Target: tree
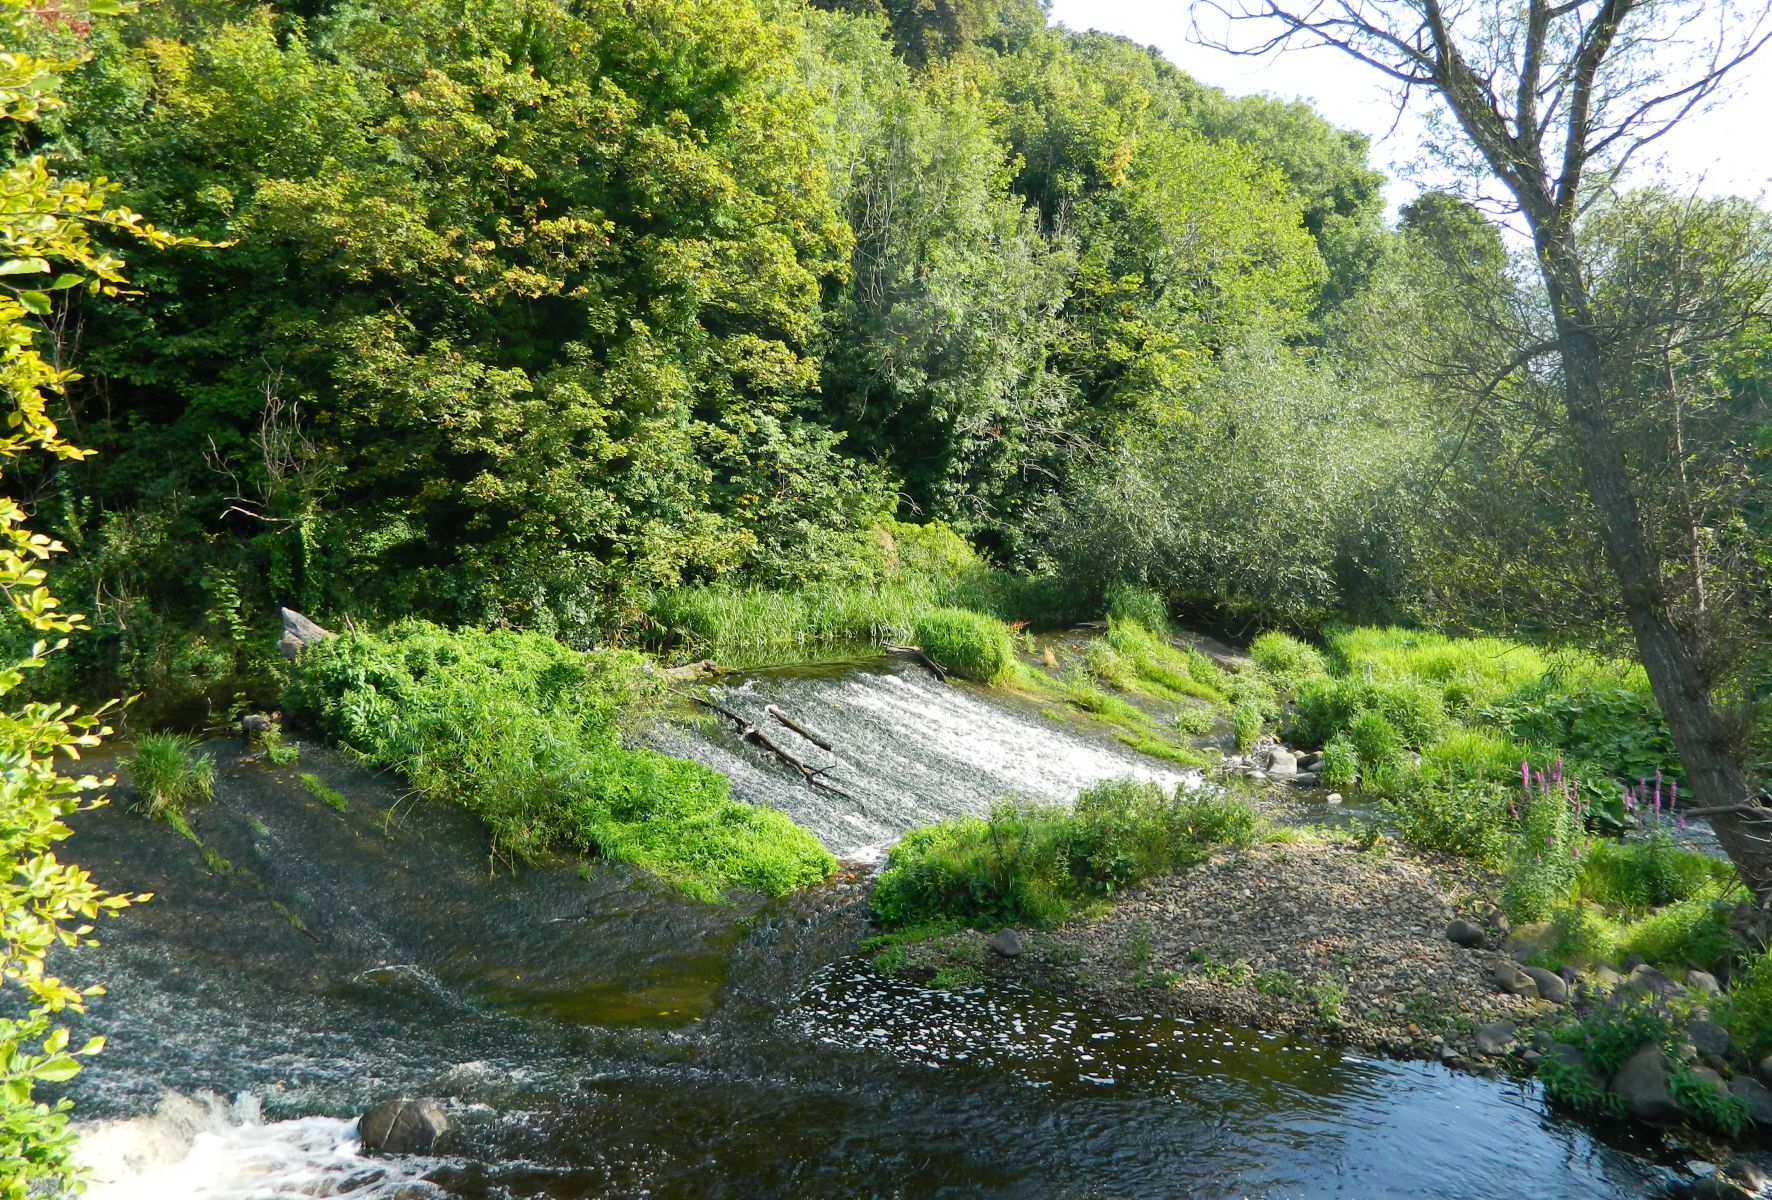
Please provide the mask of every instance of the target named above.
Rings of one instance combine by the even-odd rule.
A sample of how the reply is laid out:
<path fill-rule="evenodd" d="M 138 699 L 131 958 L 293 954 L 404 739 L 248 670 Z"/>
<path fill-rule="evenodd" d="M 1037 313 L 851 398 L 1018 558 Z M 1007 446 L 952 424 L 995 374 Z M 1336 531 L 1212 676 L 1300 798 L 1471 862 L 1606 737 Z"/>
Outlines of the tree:
<path fill-rule="evenodd" d="M 1647 147 L 1719 93 L 1730 73 L 1772 40 L 1772 13 L 1764 5 L 1710 0 L 1528 0 L 1524 5 L 1433 0 L 1344 0 L 1313 4 L 1249 0 L 1231 11 L 1210 3 L 1208 9 L 1271 31 L 1251 46 L 1232 47 L 1222 34 L 1204 39 L 1233 52 L 1259 54 L 1293 47 L 1332 46 L 1379 72 L 1397 88 L 1400 104 L 1419 91 L 1437 98 L 1459 135 L 1440 144 L 1448 158 L 1502 184 L 1501 200 L 1522 220 L 1531 240 L 1551 317 L 1552 336 L 1544 345 L 1521 347 L 1516 370 L 1554 352 L 1560 365 L 1561 403 L 1573 453 L 1622 608 L 1693 789 L 1749 888 L 1762 903 L 1772 899 L 1772 813 L 1754 794 L 1707 675 L 1701 632 L 1669 588 L 1669 565 L 1648 531 L 1640 485 L 1629 469 L 1619 421 L 1620 389 L 1631 386 L 1617 364 L 1621 346 L 1604 324 L 1591 281 L 1595 264 L 1581 234 L 1581 217 Z"/>
<path fill-rule="evenodd" d="M 100 781 L 58 773 L 57 758 L 76 759 L 108 732 L 102 711 L 85 715 L 57 702 L 36 702 L 0 714 L 0 1010 L 15 1015 L 0 1017 L 0 1197 L 15 1200 L 73 1179 L 66 1099 L 53 1106 L 33 1099 L 36 1084 L 65 1082 L 80 1070 L 80 1058 L 102 1048 L 102 1037 L 73 1050 L 59 1014 L 80 1010 L 98 986 L 75 987 L 49 972 L 46 958 L 56 946 L 91 945 L 92 920 L 148 897 L 106 894 L 79 866 L 58 860 L 54 847 L 71 834 L 66 817 L 100 802 L 88 798 Z M 76 288 L 115 296 L 123 288 L 122 263 L 93 243 L 94 228 L 107 228 L 164 246 L 175 242 L 126 209 L 110 206 L 111 184 L 59 177 L 42 155 L 11 153 L 0 170 L 0 379 L 10 411 L 0 442 L 0 461 L 36 452 L 71 461 L 86 454 L 63 437 L 49 413 L 49 398 L 78 376 L 43 354 L 58 301 Z M 89 3 L 84 14 L 30 0 L 0 0 L 0 121 L 10 130 L 12 150 L 28 143 L 25 131 L 56 99 L 56 85 L 79 61 L 77 46 L 88 16 L 120 11 L 116 4 Z M 12 615 L 35 634 L 66 635 L 82 627 L 83 617 L 62 612 L 47 586 L 43 564 L 63 546 L 25 526 L 26 512 L 12 499 L 0 499 L 0 593 Z M 0 695 L 11 693 L 67 639 L 40 641 L 22 656 L 0 665 Z"/>

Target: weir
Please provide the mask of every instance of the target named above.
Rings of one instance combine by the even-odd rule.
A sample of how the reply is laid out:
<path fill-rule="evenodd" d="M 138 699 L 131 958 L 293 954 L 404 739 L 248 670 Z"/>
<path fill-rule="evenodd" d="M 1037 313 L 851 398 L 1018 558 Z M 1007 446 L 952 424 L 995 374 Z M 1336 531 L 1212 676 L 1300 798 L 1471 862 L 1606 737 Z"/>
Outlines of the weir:
<path fill-rule="evenodd" d="M 217 800 L 193 810 L 193 827 L 228 869 L 212 872 L 172 830 L 115 807 L 84 816 L 75 845 L 106 884 L 158 895 L 113 923 L 76 969 L 109 985 L 75 1033 L 109 1034 L 107 1053 L 70 1085 L 85 1127 L 96 1200 L 284 1200 L 564 1200 L 583 1197 L 1088 1196 L 1489 1197 L 1517 1193 L 1523 1177 L 1547 1195 L 1600 1198 L 1660 1196 L 1666 1172 L 1549 1113 L 1533 1091 L 1424 1065 L 1372 1062 L 1252 1030 L 1076 1010 L 1039 993 L 999 985 L 944 993 L 881 978 L 856 951 L 867 929 L 856 873 L 787 901 L 699 905 L 623 868 L 565 862 L 513 870 L 487 858 L 485 832 L 460 810 L 408 801 L 400 780 L 305 743 L 300 764 L 345 798 L 343 813 L 314 800 L 289 772 L 242 760 L 235 743 L 217 743 Z M 792 813 L 842 856 L 861 857 L 923 822 L 986 809 L 1003 795 L 1060 802 L 1094 778 L 1134 772 L 1173 785 L 1182 775 L 1019 704 L 882 663 L 741 675 L 719 691 L 719 703 L 758 721 L 771 703 L 832 744 L 830 776 L 856 799 L 819 791 L 739 737 L 729 721 L 660 732 L 659 741 L 731 774 L 736 795 Z M 453 1138 L 435 1158 L 372 1160 L 358 1150 L 351 1118 L 373 1102 L 399 1095 L 438 1097 L 455 1123 Z"/>

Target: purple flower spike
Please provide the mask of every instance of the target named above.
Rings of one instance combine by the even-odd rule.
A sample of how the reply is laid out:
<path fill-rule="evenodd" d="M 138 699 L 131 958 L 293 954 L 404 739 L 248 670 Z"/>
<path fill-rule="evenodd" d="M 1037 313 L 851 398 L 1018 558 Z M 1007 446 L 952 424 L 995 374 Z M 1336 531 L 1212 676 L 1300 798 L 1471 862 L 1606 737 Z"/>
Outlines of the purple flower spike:
<path fill-rule="evenodd" d="M 1561 782 L 1562 774 L 1562 760 L 1560 754 L 1554 761 L 1552 771 L 1552 779 L 1557 782 Z"/>
<path fill-rule="evenodd" d="M 1522 784 L 1522 788 L 1529 791 L 1531 785 L 1529 764 L 1524 758 L 1520 765 L 1520 769 Z"/>

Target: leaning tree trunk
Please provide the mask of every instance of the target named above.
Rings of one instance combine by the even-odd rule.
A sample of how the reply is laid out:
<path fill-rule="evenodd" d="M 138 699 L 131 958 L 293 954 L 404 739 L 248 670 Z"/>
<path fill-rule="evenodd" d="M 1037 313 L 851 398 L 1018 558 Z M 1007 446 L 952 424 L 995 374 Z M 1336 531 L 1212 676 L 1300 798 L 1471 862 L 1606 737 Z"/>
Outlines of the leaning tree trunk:
<path fill-rule="evenodd" d="M 1563 371 L 1564 397 L 1583 485 L 1597 515 L 1606 558 L 1619 583 L 1623 605 L 1653 692 L 1668 726 L 1697 806 L 1707 809 L 1719 841 L 1759 903 L 1772 902 L 1772 810 L 1761 806 L 1732 747 L 1726 726 L 1713 705 L 1707 679 L 1691 641 L 1674 621 L 1661 579 L 1661 562 L 1645 533 L 1617 437 L 1603 405 L 1601 350 L 1573 254 L 1540 242 L 1540 254 L 1555 314 Z"/>

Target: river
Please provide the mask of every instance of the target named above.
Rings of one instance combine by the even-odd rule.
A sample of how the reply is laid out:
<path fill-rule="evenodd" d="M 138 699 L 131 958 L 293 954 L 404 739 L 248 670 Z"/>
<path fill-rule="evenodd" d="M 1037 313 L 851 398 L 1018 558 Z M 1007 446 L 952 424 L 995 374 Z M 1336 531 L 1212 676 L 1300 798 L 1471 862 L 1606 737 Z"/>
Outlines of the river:
<path fill-rule="evenodd" d="M 404 799 L 397 781 L 306 743 L 301 764 L 346 798 L 340 813 L 226 742 L 216 743 L 217 797 L 192 823 L 226 870 L 213 870 L 175 833 L 114 806 L 83 818 L 72 851 L 110 887 L 156 892 L 156 900 L 106 924 L 104 944 L 73 965 L 109 986 L 81 1027 L 110 1036 L 107 1052 L 73 1083 L 97 1200 L 351 1198 L 358 1200 L 564 1200 L 569 1197 L 1328 1197 L 1661 1196 L 1666 1168 L 1548 1110 L 1534 1089 L 1418 1064 L 1372 1061 L 1257 1031 L 1068 1009 L 1060 998 L 1003 986 L 940 992 L 880 978 L 855 951 L 865 933 L 865 865 L 799 898 L 700 906 L 618 867 L 562 864 L 511 871 L 488 861 L 484 834 L 465 813 Z M 833 744 L 829 775 L 846 795 L 811 789 L 721 727 L 660 733 L 671 748 L 729 772 L 739 797 L 784 808 L 848 860 L 865 862 L 909 826 L 987 807 L 1001 795 L 1061 800 L 1092 779 L 1133 771 L 1175 783 L 1169 769 L 979 692 L 875 662 L 757 674 L 723 691 L 722 704 L 759 719 L 773 702 Z M 456 1128 L 442 1157 L 383 1161 L 358 1154 L 351 1117 L 371 1103 L 395 1095 L 437 1096 Z"/>

